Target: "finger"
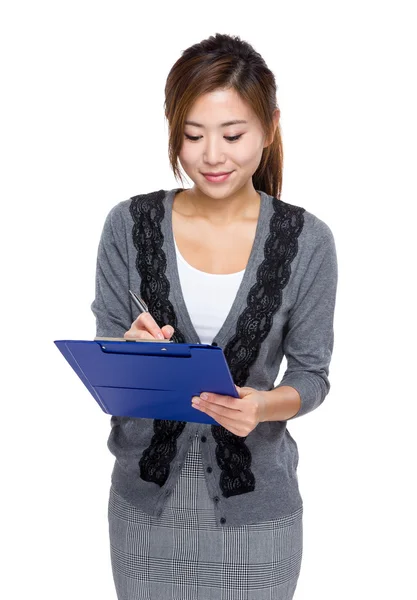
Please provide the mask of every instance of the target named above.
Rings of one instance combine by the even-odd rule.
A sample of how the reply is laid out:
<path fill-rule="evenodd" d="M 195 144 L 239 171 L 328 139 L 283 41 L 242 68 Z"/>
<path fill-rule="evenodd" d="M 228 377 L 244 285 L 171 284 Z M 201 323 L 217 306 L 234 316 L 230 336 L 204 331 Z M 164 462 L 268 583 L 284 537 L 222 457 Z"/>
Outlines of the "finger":
<path fill-rule="evenodd" d="M 166 325 L 162 327 L 161 330 L 164 335 L 166 339 L 170 339 L 174 333 L 174 329 L 173 327 L 169 325 Z"/>
<path fill-rule="evenodd" d="M 163 333 L 156 322 L 148 311 L 143 313 L 141 313 L 133 323 L 131 329 L 137 329 L 142 330 L 144 329 L 152 335 L 154 339 L 165 339 Z"/>
<path fill-rule="evenodd" d="M 212 393 L 203 392 L 200 396 L 201 399 L 214 405 L 218 405 L 226 407 L 235 410 L 241 410 L 241 403 L 239 402 L 240 398 L 231 397 L 231 396 Z"/>
<path fill-rule="evenodd" d="M 206 412 L 210 411 L 210 414 L 230 418 L 236 420 L 237 415 L 236 410 L 233 410 L 224 406 L 204 401 L 200 398 L 196 397 L 192 397 L 192 406 L 197 407 L 203 411 Z"/>
<path fill-rule="evenodd" d="M 239 423 L 234 419 L 214 413 L 214 408 L 206 407 L 200 408 L 200 404 L 197 409 L 212 417 L 219 425 L 221 425 L 231 432 L 240 437 L 246 437 L 247 433 L 242 433 L 241 429 L 239 429 Z"/>
<path fill-rule="evenodd" d="M 246 386 L 242 387 L 240 387 L 236 386 L 238 393 L 240 398 L 243 398 L 248 395 L 254 392 L 254 389 Z"/>
<path fill-rule="evenodd" d="M 150 333 L 144 330 L 134 329 L 136 330 L 131 329 L 124 333 L 124 338 L 129 339 L 137 339 L 152 340 L 156 339 Z"/>

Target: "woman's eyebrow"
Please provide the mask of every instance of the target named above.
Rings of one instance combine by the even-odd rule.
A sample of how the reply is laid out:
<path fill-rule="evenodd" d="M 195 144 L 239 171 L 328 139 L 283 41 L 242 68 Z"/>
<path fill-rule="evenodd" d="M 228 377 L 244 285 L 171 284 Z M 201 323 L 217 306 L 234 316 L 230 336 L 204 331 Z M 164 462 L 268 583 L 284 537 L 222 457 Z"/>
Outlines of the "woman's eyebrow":
<path fill-rule="evenodd" d="M 232 120 L 219 125 L 222 127 L 224 127 L 237 124 L 247 124 L 247 121 L 243 120 Z M 185 124 L 190 125 L 201 128 L 205 126 L 194 121 L 185 120 Z"/>

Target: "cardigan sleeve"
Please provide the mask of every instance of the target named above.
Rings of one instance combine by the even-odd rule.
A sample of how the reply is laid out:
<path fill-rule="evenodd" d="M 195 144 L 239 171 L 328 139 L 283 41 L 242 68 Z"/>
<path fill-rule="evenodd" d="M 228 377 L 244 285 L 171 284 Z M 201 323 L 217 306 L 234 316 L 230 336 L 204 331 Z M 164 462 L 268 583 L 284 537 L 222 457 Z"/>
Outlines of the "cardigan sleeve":
<path fill-rule="evenodd" d="M 287 361 L 287 368 L 281 381 L 278 386 L 291 386 L 297 390 L 301 398 L 301 406 L 297 414 L 290 418 L 294 419 L 314 410 L 321 404 L 330 390 L 329 369 L 334 343 L 334 332 L 333 327 L 338 275 L 337 257 L 334 238 L 330 228 L 326 225 L 324 234 L 315 246 L 302 279 L 295 302 L 290 311 L 283 341 L 283 351 Z"/>
<path fill-rule="evenodd" d="M 131 312 L 129 294 L 128 257 L 125 228 L 119 204 L 111 209 L 106 218 L 99 243 L 96 266 L 95 297 L 91 305 L 91 309 L 96 319 L 96 336 L 111 337 L 123 337 L 125 332 L 129 329 L 133 320 Z"/>

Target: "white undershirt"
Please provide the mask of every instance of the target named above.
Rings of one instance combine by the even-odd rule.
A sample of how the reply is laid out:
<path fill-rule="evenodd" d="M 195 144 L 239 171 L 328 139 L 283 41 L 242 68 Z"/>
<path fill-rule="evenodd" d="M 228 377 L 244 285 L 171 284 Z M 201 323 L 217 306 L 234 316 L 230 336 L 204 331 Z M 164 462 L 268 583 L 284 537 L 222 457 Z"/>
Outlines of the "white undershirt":
<path fill-rule="evenodd" d="M 211 344 L 214 338 L 220 330 L 231 308 L 242 280 L 245 270 L 230 274 L 213 274 L 200 271 L 189 264 L 182 256 L 174 239 L 180 282 L 185 303 L 193 325 L 202 344 Z"/>

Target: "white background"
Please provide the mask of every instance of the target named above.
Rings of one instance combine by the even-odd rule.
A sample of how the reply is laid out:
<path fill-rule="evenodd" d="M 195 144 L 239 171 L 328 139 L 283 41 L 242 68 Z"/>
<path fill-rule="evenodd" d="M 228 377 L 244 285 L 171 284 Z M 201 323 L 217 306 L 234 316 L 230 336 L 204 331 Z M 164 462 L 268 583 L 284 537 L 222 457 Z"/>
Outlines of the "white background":
<path fill-rule="evenodd" d="M 338 253 L 339 283 L 335 319 L 335 344 L 330 373 L 331 391 L 320 409 L 288 424 L 300 451 L 299 481 L 304 503 L 304 555 L 295 600 L 413 599 L 417 593 L 414 579 L 417 499 L 412 489 L 415 482 L 416 358 L 416 295 L 412 291 L 416 270 L 415 217 L 416 187 L 416 24 L 411 15 L 411 2 L 259 1 L 248 4 L 182 2 L 70 1 L 11 2 L 0 14 L 1 86 L 1 333 L 1 488 L 2 597 L 9 600 L 37 597 L 47 600 L 115 600 L 108 541 L 107 504 L 113 458 L 106 446 L 110 423 L 53 344 L 55 339 L 93 339 L 96 325 L 89 307 L 93 299 L 97 247 L 105 217 L 113 205 L 136 194 L 180 186 L 170 171 L 167 152 L 167 126 L 163 116 L 164 86 L 169 70 L 185 48 L 217 32 L 238 35 L 260 52 L 276 76 L 285 156 L 282 200 L 305 208 L 326 222 L 334 233 Z"/>

